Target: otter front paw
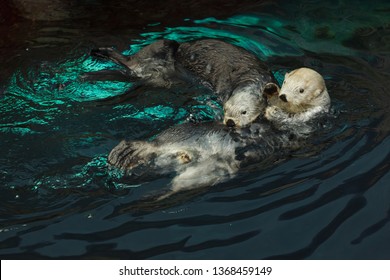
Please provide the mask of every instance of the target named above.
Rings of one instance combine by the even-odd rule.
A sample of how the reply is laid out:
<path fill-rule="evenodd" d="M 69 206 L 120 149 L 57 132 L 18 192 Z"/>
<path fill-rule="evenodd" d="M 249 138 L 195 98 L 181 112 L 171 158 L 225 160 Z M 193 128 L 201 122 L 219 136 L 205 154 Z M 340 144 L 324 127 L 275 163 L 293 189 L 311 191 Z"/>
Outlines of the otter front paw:
<path fill-rule="evenodd" d="M 266 119 L 271 120 L 275 119 L 278 116 L 282 113 L 282 110 L 279 108 L 275 106 L 271 106 L 267 108 L 266 107 L 265 114 L 266 115 L 264 115 Z"/>
<path fill-rule="evenodd" d="M 191 162 L 191 156 L 186 152 L 182 151 L 177 154 L 179 162 L 183 164 L 185 164 Z"/>

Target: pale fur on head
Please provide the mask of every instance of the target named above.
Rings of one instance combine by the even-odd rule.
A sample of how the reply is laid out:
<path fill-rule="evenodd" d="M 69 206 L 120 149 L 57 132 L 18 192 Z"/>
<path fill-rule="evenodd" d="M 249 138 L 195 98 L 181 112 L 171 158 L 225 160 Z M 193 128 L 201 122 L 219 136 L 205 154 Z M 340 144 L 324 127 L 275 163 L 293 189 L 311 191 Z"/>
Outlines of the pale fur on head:
<path fill-rule="evenodd" d="M 235 90 L 232 95 L 227 101 L 224 105 L 224 124 L 227 125 L 229 120 L 234 122 L 235 126 L 240 127 L 246 126 L 251 123 L 263 112 L 265 105 L 260 89 L 255 85 L 249 85 L 242 88 Z"/>
<path fill-rule="evenodd" d="M 317 72 L 308 68 L 300 68 L 288 73 L 286 73 L 285 78 L 279 93 L 278 98 L 270 98 L 269 103 L 270 106 L 266 109 L 265 117 L 270 121 L 283 122 L 305 122 L 311 120 L 316 114 L 329 111 L 330 103 L 330 98 L 323 77 Z"/>

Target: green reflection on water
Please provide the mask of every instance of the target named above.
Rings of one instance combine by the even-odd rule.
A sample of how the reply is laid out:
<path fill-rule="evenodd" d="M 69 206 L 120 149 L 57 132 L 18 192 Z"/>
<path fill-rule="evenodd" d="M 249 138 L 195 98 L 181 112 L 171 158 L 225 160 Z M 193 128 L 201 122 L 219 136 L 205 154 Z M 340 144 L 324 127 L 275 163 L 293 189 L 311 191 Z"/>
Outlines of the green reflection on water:
<path fill-rule="evenodd" d="M 129 82 L 97 81 L 93 82 L 83 81 L 80 77 L 83 73 L 115 68 L 119 67 L 112 62 L 95 59 L 86 54 L 80 57 L 54 63 L 43 62 L 28 69 L 16 70 L 5 90 L 5 98 L 12 102 L 12 106 L 7 108 L 2 104 L 2 111 L 11 111 L 15 103 L 20 107 L 24 113 L 20 120 L 16 121 L 9 120 L 0 124 L 0 129 L 4 131 L 13 127 L 13 131 L 24 134 L 34 131 L 28 127 L 33 124 L 40 126 L 50 125 L 50 121 L 54 118 L 56 114 L 61 114 L 59 107 L 66 105 L 71 106 L 72 102 L 86 102 L 100 100 L 123 94 L 134 85 Z M 141 33 L 144 39 L 135 41 L 123 53 L 127 55 L 136 54 L 142 47 L 162 38 L 176 40 L 180 42 L 205 38 L 213 38 L 222 39 L 243 47 L 255 53 L 262 59 L 275 55 L 301 55 L 300 51 L 293 48 L 279 48 L 270 41 L 270 33 L 281 33 L 285 23 L 279 20 L 265 16 L 238 15 L 224 20 L 213 18 L 208 18 L 200 20 L 185 21 L 195 26 L 168 27 L 163 32 L 155 32 Z M 133 107 L 122 117 L 151 120 L 168 118 L 172 119 L 175 113 L 178 119 L 182 118 L 188 113 L 188 109 L 177 109 L 167 106 L 159 105 L 154 107 L 138 108 Z M 201 110 L 200 114 L 213 119 L 215 111 L 209 108 L 210 103 L 192 108 L 197 111 Z M 43 110 L 48 116 L 34 116 L 37 110 Z M 282 80 L 276 72 L 277 80 Z"/>
<path fill-rule="evenodd" d="M 257 54 L 263 59 L 269 56 L 276 55 L 274 51 L 266 46 L 243 35 L 239 35 L 227 30 L 221 30 L 204 27 L 177 27 L 173 28 L 166 28 L 166 30 L 162 32 L 152 32 L 140 34 L 150 43 L 159 39 L 163 38 L 180 42 L 208 38 L 218 39 L 222 39 L 230 42 L 239 46 L 249 49 L 253 51 Z"/>
<path fill-rule="evenodd" d="M 86 54 L 56 62 L 41 62 L 26 69 L 19 69 L 13 74 L 0 97 L 0 132 L 14 136 L 9 139 L 22 139 L 29 135 L 40 137 L 36 144 L 40 141 L 45 141 L 48 135 L 55 133 L 59 140 L 55 145 L 64 145 L 58 148 L 64 151 L 64 161 L 69 158 L 83 158 L 82 162 L 63 167 L 55 167 L 48 162 L 47 167 L 51 172 L 44 172 L 34 179 L 34 188 L 39 189 L 43 187 L 56 188 L 78 187 L 89 188 L 100 181 L 106 186 L 121 188 L 139 186 L 127 185 L 122 182 L 116 182 L 114 178 L 121 178 L 123 174 L 117 170 L 107 170 L 107 155 L 95 156 L 102 152 L 100 143 L 106 145 L 113 126 L 129 123 L 133 120 L 140 120 L 148 122 L 163 121 L 183 122 L 189 114 L 196 114 L 196 120 L 207 121 L 216 119 L 221 120 L 223 113 L 222 105 L 210 95 L 194 96 L 194 104 L 180 107 L 168 102 L 154 106 L 131 104 L 109 104 L 108 116 L 93 107 L 87 107 L 89 103 L 106 99 L 124 94 L 134 86 L 131 82 L 97 81 L 84 81 L 81 77 L 84 73 L 108 69 L 115 69 L 119 67 L 112 62 L 95 59 Z M 133 55 L 143 47 L 157 40 L 164 38 L 181 42 L 205 38 L 220 39 L 242 47 L 253 52 L 265 61 L 271 56 L 293 56 L 302 55 L 302 51 L 289 44 L 279 45 L 283 38 L 275 35 L 283 29 L 284 22 L 251 16 L 238 16 L 225 20 L 220 20 L 213 18 L 192 21 L 188 20 L 184 23 L 192 26 L 169 27 L 160 32 L 141 33 L 142 40 L 134 40 L 127 50 L 122 52 L 126 55 Z M 80 110 L 84 109 L 84 104 L 92 113 L 86 116 L 95 117 L 97 122 L 102 122 L 97 127 L 91 128 L 86 125 L 81 126 L 82 120 Z M 284 71 L 274 73 L 277 79 L 282 82 Z M 42 158 L 49 161 L 52 155 L 49 153 Z M 96 136 L 89 137 L 89 133 Z M 85 162 L 86 157 L 90 159 Z"/>
<path fill-rule="evenodd" d="M 280 30 L 286 23 L 279 19 L 273 18 L 264 15 L 260 17 L 261 16 L 243 15 L 239 15 L 232 17 L 225 20 L 219 20 L 213 17 L 207 18 L 200 20 L 194 20 L 194 23 L 201 24 L 205 24 L 216 23 L 222 25 L 226 25 L 226 24 L 240 27 L 251 28 L 261 28 L 267 30 L 271 32 L 276 32 Z"/>

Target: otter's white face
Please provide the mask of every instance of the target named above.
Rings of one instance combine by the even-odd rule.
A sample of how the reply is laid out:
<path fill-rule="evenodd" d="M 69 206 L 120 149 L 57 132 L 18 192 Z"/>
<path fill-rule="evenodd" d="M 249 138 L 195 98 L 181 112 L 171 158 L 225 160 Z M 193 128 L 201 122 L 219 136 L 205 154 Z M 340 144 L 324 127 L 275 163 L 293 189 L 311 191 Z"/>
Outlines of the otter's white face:
<path fill-rule="evenodd" d="M 259 116 L 263 109 L 264 103 L 262 99 L 262 95 L 252 88 L 247 87 L 238 91 L 233 93 L 233 94 L 225 104 L 224 107 L 224 124 L 230 127 L 235 127 L 233 126 L 241 127 L 245 126 L 251 123 Z"/>
<path fill-rule="evenodd" d="M 312 107 L 316 107 L 318 106 L 327 109 L 330 104 L 330 100 L 323 77 L 320 74 L 313 70 L 308 68 L 300 68 L 288 73 L 286 73 L 284 81 L 280 90 L 279 96 L 280 100 L 284 101 L 281 105 L 282 108 L 287 111 L 293 113 L 301 112 Z"/>

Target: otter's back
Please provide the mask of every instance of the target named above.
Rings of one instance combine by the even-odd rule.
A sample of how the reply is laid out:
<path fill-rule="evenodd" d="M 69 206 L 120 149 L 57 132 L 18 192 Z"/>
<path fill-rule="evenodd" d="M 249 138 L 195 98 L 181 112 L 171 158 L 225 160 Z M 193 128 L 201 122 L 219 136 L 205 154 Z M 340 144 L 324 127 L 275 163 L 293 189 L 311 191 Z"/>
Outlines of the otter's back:
<path fill-rule="evenodd" d="M 204 81 L 210 84 L 215 92 L 223 94 L 224 98 L 228 98 L 231 92 L 239 85 L 248 82 L 248 83 L 259 82 L 264 84 L 274 80 L 273 76 L 266 64 L 261 61 L 253 54 L 240 47 L 229 44 L 218 40 L 207 39 L 190 42 L 181 43 L 176 54 L 176 61 L 183 67 L 202 79 Z"/>

